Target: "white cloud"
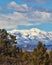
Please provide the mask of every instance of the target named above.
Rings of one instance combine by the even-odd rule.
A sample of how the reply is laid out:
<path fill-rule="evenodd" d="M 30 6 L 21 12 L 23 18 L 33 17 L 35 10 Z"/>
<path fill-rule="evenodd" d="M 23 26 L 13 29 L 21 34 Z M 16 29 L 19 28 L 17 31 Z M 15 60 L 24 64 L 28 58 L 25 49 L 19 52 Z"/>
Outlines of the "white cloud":
<path fill-rule="evenodd" d="M 16 12 L 15 12 L 12 14 L 6 14 L 0 15 L 0 28 L 16 28 L 20 25 L 30 26 L 31 25 L 39 25 L 39 23 L 41 23 L 52 22 L 52 14 L 50 13 L 42 12 L 37 11 L 33 12 L 31 14 L 27 15 L 22 13 Z M 30 23 L 30 21 L 32 21 L 36 22 L 36 24 Z"/>
<path fill-rule="evenodd" d="M 7 5 L 8 10 L 9 9 L 14 9 L 16 11 L 23 12 L 27 12 L 28 10 L 28 6 L 25 4 L 20 4 L 20 5 L 13 1 L 11 2 Z"/>
<path fill-rule="evenodd" d="M 0 15 L 0 28 L 15 28 L 19 26 L 17 25 L 30 25 L 32 24 L 28 23 L 28 18 L 23 15 L 24 14 L 17 12 L 12 13 L 14 14 L 6 14 Z"/>
<path fill-rule="evenodd" d="M 52 13 L 44 12 L 36 11 L 32 11 L 34 12 L 31 12 L 27 15 L 29 15 L 28 18 L 32 21 L 38 22 L 41 23 L 52 22 Z"/>
<path fill-rule="evenodd" d="M 1 14 L 0 17 L 0 28 L 16 28 L 20 25 L 30 26 L 33 25 L 40 25 L 42 23 L 52 22 L 52 13 L 48 12 L 43 12 L 35 10 L 37 11 L 30 11 L 29 7 L 25 4 L 20 5 L 16 3 L 13 1 L 10 3 L 9 3 L 7 7 L 10 9 L 11 8 L 15 10 L 17 10 L 12 13 L 8 14 Z M 22 12 L 26 12 L 27 13 L 22 13 Z M 19 11 L 20 11 L 20 12 L 19 13 Z M 30 23 L 30 21 L 31 21 L 31 22 Z M 33 22 L 32 23 L 32 21 L 33 21 Z M 34 22 L 36 23 L 33 23 Z"/>
<path fill-rule="evenodd" d="M 8 4 L 8 8 L 12 8 L 13 9 L 24 16 L 26 17 L 23 19 L 28 18 L 26 20 L 37 22 L 40 22 L 42 23 L 45 22 L 43 23 L 48 22 L 52 22 L 52 13 L 44 11 L 43 12 L 41 11 L 36 10 L 34 11 L 35 10 L 32 11 L 31 7 L 30 7 L 26 4 L 18 4 L 14 1 L 13 1 Z M 26 12 L 26 14 L 25 14 L 21 12 Z M 37 0 L 37 1 L 38 1 L 39 0 Z M 20 14 L 20 16 L 21 16 L 21 15 Z M 19 16 L 19 18 L 20 18 L 20 17 Z"/>

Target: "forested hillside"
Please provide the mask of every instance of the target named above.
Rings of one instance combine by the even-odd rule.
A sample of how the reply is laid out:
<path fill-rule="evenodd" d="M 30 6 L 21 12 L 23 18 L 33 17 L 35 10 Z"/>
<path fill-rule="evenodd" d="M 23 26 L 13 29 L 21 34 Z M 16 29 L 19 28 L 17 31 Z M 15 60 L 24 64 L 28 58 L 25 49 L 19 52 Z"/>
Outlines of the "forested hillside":
<path fill-rule="evenodd" d="M 33 52 L 23 51 L 22 48 L 16 47 L 15 43 L 16 45 L 17 41 L 16 43 L 16 37 L 14 35 L 7 33 L 8 32 L 4 29 L 0 29 L 0 65 L 52 65 L 52 50 L 49 50 L 49 52 L 44 44 L 43 44 L 39 41 L 37 46 L 38 47 L 34 48 Z"/>

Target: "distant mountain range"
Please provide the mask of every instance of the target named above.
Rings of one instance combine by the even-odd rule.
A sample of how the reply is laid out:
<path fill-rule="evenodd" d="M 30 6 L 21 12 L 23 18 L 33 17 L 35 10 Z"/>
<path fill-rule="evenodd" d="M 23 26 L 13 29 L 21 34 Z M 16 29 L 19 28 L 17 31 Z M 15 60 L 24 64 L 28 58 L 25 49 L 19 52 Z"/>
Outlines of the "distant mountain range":
<path fill-rule="evenodd" d="M 17 46 L 21 47 L 26 50 L 31 50 L 35 47 L 37 47 L 35 46 L 39 43 L 37 42 L 40 41 L 47 46 L 51 48 L 52 48 L 52 32 L 47 32 L 40 30 L 36 28 L 33 28 L 29 30 L 15 30 L 9 31 L 7 32 L 16 36 L 17 42 L 18 43 Z"/>

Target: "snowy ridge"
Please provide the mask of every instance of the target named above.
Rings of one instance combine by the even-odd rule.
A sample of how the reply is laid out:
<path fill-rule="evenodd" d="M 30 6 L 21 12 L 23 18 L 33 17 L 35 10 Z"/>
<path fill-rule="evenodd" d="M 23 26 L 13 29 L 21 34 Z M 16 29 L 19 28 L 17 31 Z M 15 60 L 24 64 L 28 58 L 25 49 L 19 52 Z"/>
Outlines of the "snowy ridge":
<path fill-rule="evenodd" d="M 16 36 L 17 42 L 20 47 L 23 47 L 31 49 L 31 46 L 34 47 L 32 46 L 37 45 L 38 41 L 40 41 L 45 44 L 48 45 L 52 45 L 52 32 L 47 32 L 40 30 L 36 28 L 33 28 L 29 30 L 16 30 L 8 31 L 8 33 L 14 34 Z"/>

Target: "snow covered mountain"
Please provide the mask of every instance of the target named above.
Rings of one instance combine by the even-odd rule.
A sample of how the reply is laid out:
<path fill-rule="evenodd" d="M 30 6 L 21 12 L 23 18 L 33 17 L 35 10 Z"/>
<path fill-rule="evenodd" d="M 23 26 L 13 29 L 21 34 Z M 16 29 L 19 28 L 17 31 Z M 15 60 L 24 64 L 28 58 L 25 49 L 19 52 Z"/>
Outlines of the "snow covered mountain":
<path fill-rule="evenodd" d="M 52 32 L 47 32 L 40 30 L 36 28 L 33 28 L 29 30 L 16 30 L 8 31 L 9 33 L 15 35 L 17 40 L 17 41 L 18 44 L 16 44 L 20 47 L 22 47 L 26 49 L 30 49 L 29 50 L 34 48 L 35 46 L 36 44 L 37 46 L 38 41 L 41 41 L 43 44 L 50 45 L 52 46 Z"/>

